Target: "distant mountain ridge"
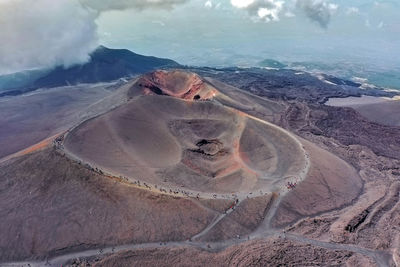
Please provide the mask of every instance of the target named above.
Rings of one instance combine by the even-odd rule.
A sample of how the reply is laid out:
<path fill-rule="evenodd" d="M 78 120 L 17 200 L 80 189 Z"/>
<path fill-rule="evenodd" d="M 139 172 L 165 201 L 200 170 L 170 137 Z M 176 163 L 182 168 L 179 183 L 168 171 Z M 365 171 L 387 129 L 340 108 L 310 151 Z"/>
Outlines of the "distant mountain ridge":
<path fill-rule="evenodd" d="M 66 69 L 63 67 L 58 67 L 45 76 L 37 80 L 34 85 L 38 87 L 51 87 L 82 83 L 91 83 L 112 81 L 120 78 L 143 73 L 162 67 L 177 67 L 180 65 L 173 60 L 141 55 L 132 52 L 126 49 L 110 49 L 100 45 L 90 56 L 91 58 L 89 62 L 82 65 L 77 65 Z"/>
<path fill-rule="evenodd" d="M 86 63 L 79 65 L 75 65 L 67 68 L 59 66 L 47 72 L 42 72 L 45 74 L 21 87 L 16 84 L 16 87 L 11 90 L 0 92 L 0 96 L 11 95 L 16 95 L 40 88 L 47 88 L 60 86 L 73 85 L 81 83 L 88 83 L 107 82 L 130 76 L 137 74 L 142 74 L 156 69 L 165 68 L 173 68 L 181 66 L 176 62 L 169 59 L 159 58 L 151 56 L 145 56 L 137 54 L 126 49 L 111 49 L 100 45 L 90 56 L 90 60 Z"/>

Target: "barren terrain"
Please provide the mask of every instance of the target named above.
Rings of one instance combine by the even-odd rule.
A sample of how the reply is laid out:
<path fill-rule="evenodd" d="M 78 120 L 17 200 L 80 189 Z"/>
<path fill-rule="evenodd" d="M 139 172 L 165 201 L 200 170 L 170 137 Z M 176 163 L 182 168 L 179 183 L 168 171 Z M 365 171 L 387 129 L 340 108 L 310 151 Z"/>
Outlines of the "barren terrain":
<path fill-rule="evenodd" d="M 400 111 L 400 101 L 397 99 L 385 98 L 362 96 L 364 97 L 356 98 L 351 97 L 343 99 L 338 99 L 332 98 L 325 104 L 338 107 L 350 107 L 354 109 L 358 112 L 364 117 L 373 122 L 374 122 L 390 126 L 400 126 L 400 118 L 398 115 Z"/>
<path fill-rule="evenodd" d="M 83 121 L 97 113 L 106 111 L 121 102 L 121 90 L 114 91 L 121 85 L 113 83 L 105 84 L 91 84 L 65 87 L 53 88 L 50 90 L 40 90 L 19 96 L 13 96 L 0 98 L 0 148 L 0 159 L 14 153 L 33 145 L 49 137 L 67 130 L 76 124 Z"/>
<path fill-rule="evenodd" d="M 126 104 L 104 115 L 89 121 L 74 129 L 67 135 L 64 143 L 65 149 L 75 157 L 116 175 L 126 177 L 132 182 L 137 180 L 153 186 L 162 185 L 174 191 L 179 187 L 191 190 L 191 194 L 206 193 L 248 193 L 261 190 L 266 193 L 280 191 L 288 180 L 302 180 L 308 169 L 308 157 L 301 144 L 294 136 L 279 127 L 251 116 L 234 108 L 224 106 L 219 100 L 236 103 L 235 95 L 224 94 L 207 82 L 201 80 L 197 75 L 174 71 L 166 75 L 164 84 L 181 84 L 181 92 L 174 88 L 168 89 L 163 88 L 155 89 L 155 85 L 148 85 L 141 77 L 130 91 L 131 100 Z M 163 72 L 156 72 L 154 77 L 146 78 L 160 81 Z M 188 95 L 199 95 L 199 99 L 187 100 Z M 146 90 L 150 87 L 158 93 L 150 93 Z M 203 96 L 212 96 L 213 100 L 207 98 Z M 197 91 L 192 92 L 195 86 Z"/>
<path fill-rule="evenodd" d="M 276 87 L 276 73 L 249 70 L 238 72 L 197 69 L 207 79 L 192 73 L 177 71 L 159 71 L 130 82 L 119 89 L 98 108 L 85 113 L 85 119 L 71 123 L 68 131 L 45 141 L 22 146 L 20 152 L 3 160 L 0 164 L 0 256 L 0 266 L 58 266 L 62 265 L 81 266 L 155 266 L 269 266 L 286 265 L 309 266 L 321 265 L 344 266 L 399 266 L 400 258 L 400 145 L 399 140 L 400 128 L 371 122 L 350 108 L 326 106 L 322 104 L 329 97 L 363 94 L 358 87 L 322 85 L 309 78 L 302 82 L 307 89 L 296 91 L 292 85 Z M 370 95 L 385 94 L 373 91 Z M 264 86 L 267 79 L 271 79 L 268 86 Z"/>

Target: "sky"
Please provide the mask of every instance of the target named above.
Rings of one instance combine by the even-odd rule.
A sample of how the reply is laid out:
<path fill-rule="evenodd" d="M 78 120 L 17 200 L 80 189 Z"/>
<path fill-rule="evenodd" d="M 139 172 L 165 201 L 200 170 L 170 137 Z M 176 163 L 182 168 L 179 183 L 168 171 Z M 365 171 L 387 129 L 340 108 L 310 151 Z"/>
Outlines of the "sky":
<path fill-rule="evenodd" d="M 400 1 L 390 0 L 135 0 L 0 0 L 0 75 L 24 70 L 62 65 L 68 66 L 87 61 L 90 53 L 100 44 L 113 48 L 126 48 L 140 54 L 171 58 L 182 64 L 202 66 L 251 66 L 266 58 L 270 58 L 283 61 L 318 61 L 328 63 L 351 63 L 357 66 L 381 69 L 400 67 Z"/>

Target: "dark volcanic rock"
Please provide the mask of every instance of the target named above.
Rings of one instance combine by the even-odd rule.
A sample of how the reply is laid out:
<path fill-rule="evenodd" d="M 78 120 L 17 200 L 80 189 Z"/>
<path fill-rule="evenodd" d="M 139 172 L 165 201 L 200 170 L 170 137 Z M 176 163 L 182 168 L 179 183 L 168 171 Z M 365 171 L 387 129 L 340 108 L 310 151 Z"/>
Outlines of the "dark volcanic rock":
<path fill-rule="evenodd" d="M 360 145 L 368 147 L 377 155 L 392 158 L 400 159 L 400 137 L 400 128 L 381 125 L 376 123 L 370 122 L 365 119 L 359 114 L 351 108 L 338 108 L 326 106 L 319 106 L 317 107 L 313 107 L 314 110 L 324 111 L 326 114 L 318 118 L 314 118 L 314 123 L 317 128 L 321 130 L 323 135 L 325 136 L 334 138 L 345 145 Z"/>
<path fill-rule="evenodd" d="M 101 46 L 90 55 L 91 60 L 87 63 L 82 65 L 78 65 L 68 68 L 58 67 L 45 76 L 39 79 L 34 83 L 34 87 L 51 87 L 82 83 L 91 83 L 111 81 L 124 77 L 147 72 L 158 68 L 169 67 L 176 67 L 180 65 L 172 60 L 140 55 L 125 49 L 111 49 Z"/>
<path fill-rule="evenodd" d="M 223 144 L 218 140 L 207 140 L 203 139 L 196 144 L 198 148 L 199 152 L 205 153 L 207 155 L 215 155 L 223 148 Z"/>
<path fill-rule="evenodd" d="M 252 93 L 257 95 L 279 100 L 296 100 L 317 103 L 325 103 L 329 97 L 342 97 L 368 95 L 375 96 L 384 96 L 391 97 L 398 94 L 392 92 L 388 92 L 378 89 L 369 89 L 367 90 L 359 88 L 360 84 L 344 80 L 331 76 L 325 75 L 321 75 L 324 81 L 315 76 L 305 72 L 300 72 L 293 70 L 286 69 L 276 70 L 269 70 L 253 68 L 249 69 L 232 68 L 224 69 L 199 68 L 197 69 L 190 69 L 204 76 L 209 76 L 218 80 Z"/>

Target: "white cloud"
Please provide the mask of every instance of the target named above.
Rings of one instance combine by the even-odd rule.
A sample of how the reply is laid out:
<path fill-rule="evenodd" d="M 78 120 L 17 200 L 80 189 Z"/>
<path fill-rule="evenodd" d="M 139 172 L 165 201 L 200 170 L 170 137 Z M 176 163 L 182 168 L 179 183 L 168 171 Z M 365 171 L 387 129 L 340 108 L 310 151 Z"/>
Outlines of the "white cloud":
<path fill-rule="evenodd" d="M 295 0 L 291 1 L 287 0 L 231 0 L 232 5 L 237 8 L 247 10 L 253 19 L 262 20 L 266 22 L 279 21 L 282 14 L 287 17 L 294 17 L 297 10 L 302 11 L 311 20 L 318 23 L 321 27 L 326 28 L 330 21 L 331 17 L 336 11 L 338 9 L 338 5 L 331 3 L 327 0 Z M 291 5 L 294 1 L 295 5 Z"/>
<path fill-rule="evenodd" d="M 235 7 L 240 8 L 246 8 L 250 5 L 254 3 L 255 0 L 231 0 L 231 4 Z"/>
<path fill-rule="evenodd" d="M 284 7 L 285 2 L 280 0 L 231 0 L 231 3 L 234 7 L 247 10 L 248 12 L 253 18 L 267 22 L 274 21 L 279 21 L 280 14 L 283 10 L 283 5 Z"/>
<path fill-rule="evenodd" d="M 98 45 L 97 40 L 97 26 L 95 23 L 96 14 L 83 8 L 77 0 L 37 0 L 33 1 L 25 0 L 18 0 L 6 1 L 2 0 L 0 4 L 0 40 L 2 40 L 0 47 L 0 73 L 9 73 L 25 69 L 29 69 L 41 67 L 50 67 L 56 65 L 63 65 L 67 66 L 76 63 L 84 62 L 88 60 L 88 55 Z"/>
<path fill-rule="evenodd" d="M 204 6 L 207 8 L 212 8 L 213 6 L 212 2 L 209 0 L 205 2 Z"/>
<path fill-rule="evenodd" d="M 98 37 L 96 20 L 100 13 L 109 10 L 118 10 L 130 8 L 140 9 L 149 8 L 171 8 L 178 4 L 184 3 L 189 0 L 68 0 L 0 0 L 0 74 L 10 73 L 28 69 L 51 67 L 58 65 L 70 66 L 74 64 L 86 62 L 89 58 L 89 54 L 98 46 Z"/>

